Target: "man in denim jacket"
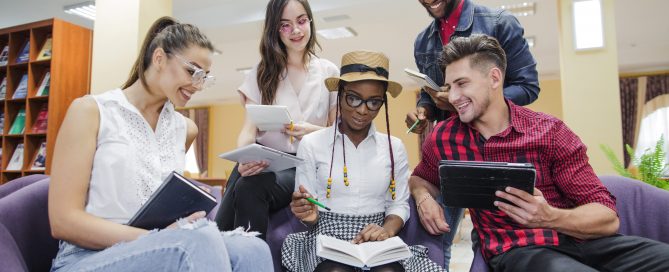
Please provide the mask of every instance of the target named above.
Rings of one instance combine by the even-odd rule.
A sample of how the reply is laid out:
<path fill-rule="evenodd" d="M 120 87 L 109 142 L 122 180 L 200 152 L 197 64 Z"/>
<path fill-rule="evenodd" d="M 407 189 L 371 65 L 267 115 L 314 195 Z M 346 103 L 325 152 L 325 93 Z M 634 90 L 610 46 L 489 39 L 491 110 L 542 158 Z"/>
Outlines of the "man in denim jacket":
<path fill-rule="evenodd" d="M 420 72 L 426 74 L 440 86 L 444 84 L 444 73 L 440 67 L 439 58 L 446 43 L 455 37 L 476 34 L 487 34 L 497 39 L 502 46 L 507 56 L 507 66 L 504 82 L 504 95 L 518 105 L 528 105 L 537 99 L 539 92 L 538 75 L 536 69 L 536 62 L 531 54 L 527 43 L 523 36 L 524 30 L 517 19 L 507 11 L 495 10 L 475 4 L 470 0 L 418 0 L 435 20 L 416 37 L 414 48 L 415 61 Z M 415 123 L 416 118 L 441 121 L 452 115 L 454 110 L 448 101 L 448 90 L 432 90 L 425 87 L 421 92 L 416 109 L 408 113 L 406 119 L 407 126 L 411 127 Z M 443 219 L 449 226 L 443 226 L 432 234 L 437 235 L 443 235 L 443 239 L 445 258 L 445 266 L 447 270 L 450 260 L 450 247 L 464 210 L 462 209 L 445 207 Z M 427 125 L 427 121 L 421 121 L 412 132 L 421 133 Z M 419 213 L 422 221 L 436 219 Z"/>

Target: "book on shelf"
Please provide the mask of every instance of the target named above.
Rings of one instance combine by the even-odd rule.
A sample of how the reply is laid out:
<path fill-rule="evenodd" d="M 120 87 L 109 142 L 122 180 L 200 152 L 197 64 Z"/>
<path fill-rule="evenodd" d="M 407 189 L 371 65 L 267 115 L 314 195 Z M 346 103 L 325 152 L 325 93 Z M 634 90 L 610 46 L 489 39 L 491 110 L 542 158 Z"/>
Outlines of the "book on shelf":
<path fill-rule="evenodd" d="M 13 170 L 13 171 L 17 170 L 21 170 L 23 166 L 23 161 L 24 145 L 23 143 L 19 143 L 16 147 L 7 166 L 6 170 Z"/>
<path fill-rule="evenodd" d="M 52 51 L 52 37 L 48 37 L 45 42 L 40 51 L 36 59 L 37 60 L 44 60 L 51 59 Z"/>
<path fill-rule="evenodd" d="M 46 154 L 46 141 L 42 141 L 32 161 L 31 166 L 31 170 L 45 170 Z"/>
<path fill-rule="evenodd" d="M 27 96 L 28 86 L 28 75 L 24 74 L 21 79 L 21 80 L 16 89 L 12 97 L 12 99 L 19 99 L 24 98 Z"/>
<path fill-rule="evenodd" d="M 0 66 L 4 66 L 7 65 L 8 61 L 9 50 L 9 46 L 7 45 L 5 45 L 2 50 L 0 54 Z"/>
<path fill-rule="evenodd" d="M 23 108 L 19 110 L 9 131 L 8 134 L 23 134 L 25 130 L 25 116 L 26 118 L 25 109 Z"/>
<path fill-rule="evenodd" d="M 35 133 L 46 133 L 47 129 L 48 119 L 48 104 L 44 103 L 46 104 L 43 104 L 38 113 L 34 125 L 33 123 L 32 132 Z"/>
<path fill-rule="evenodd" d="M 4 77 L 1 82 L 0 85 L 0 101 L 4 100 L 6 95 L 7 83 L 7 79 L 8 78 Z"/>
<path fill-rule="evenodd" d="M 359 244 L 354 244 L 349 241 L 341 240 L 333 237 L 322 235 L 317 235 L 317 256 L 356 267 L 367 268 L 375 267 L 381 265 L 406 259 L 412 256 L 409 247 L 397 236 L 382 241 L 366 242 Z"/>
<path fill-rule="evenodd" d="M 49 94 L 50 84 L 50 72 L 46 72 L 44 76 L 41 81 L 40 85 L 36 93 L 36 96 L 46 96 Z"/>
<path fill-rule="evenodd" d="M 30 42 L 28 41 L 26 41 L 21 51 L 16 60 L 16 63 L 24 63 L 29 61 Z"/>
<path fill-rule="evenodd" d="M 202 211 L 209 212 L 216 206 L 217 202 L 213 196 L 192 182 L 176 172 L 172 172 L 154 192 L 151 196 L 142 206 L 129 221 L 127 225 L 148 230 L 165 228 L 177 220 L 188 216 L 195 212 Z"/>
<path fill-rule="evenodd" d="M 0 134 L 4 133 L 4 119 L 5 121 L 4 111 L 3 111 L 1 112 L 0 113 L 0 131 L 3 131 L 1 132 L 0 133 Z"/>

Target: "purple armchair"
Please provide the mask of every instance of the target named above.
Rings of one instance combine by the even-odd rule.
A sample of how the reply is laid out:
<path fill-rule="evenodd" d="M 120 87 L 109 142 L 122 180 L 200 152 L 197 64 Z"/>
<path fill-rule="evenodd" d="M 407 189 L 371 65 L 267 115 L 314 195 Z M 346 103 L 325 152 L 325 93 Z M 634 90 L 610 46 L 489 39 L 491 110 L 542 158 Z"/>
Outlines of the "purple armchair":
<path fill-rule="evenodd" d="M 58 241 L 52 238 L 48 217 L 47 201 L 49 180 L 48 176 L 40 175 L 32 175 L 14 180 L 0 186 L 0 271 L 49 271 L 52 261 L 58 250 Z M 215 198 L 220 199 L 220 188 L 214 187 L 210 189 Z M 215 214 L 215 210 L 208 215 L 211 219 Z M 198 185 L 209 186 L 198 183 Z"/>
<path fill-rule="evenodd" d="M 669 224 L 669 216 L 664 216 L 669 208 L 669 191 L 656 188 L 640 181 L 618 176 L 600 176 L 600 180 L 617 199 L 616 208 L 617 208 L 620 221 L 620 227 L 618 233 L 626 235 L 631 235 L 643 237 L 666 243 L 669 243 Z M 485 272 L 490 270 L 485 262 L 479 250 L 477 248 L 470 271 L 475 272 Z"/>
<path fill-rule="evenodd" d="M 283 271 L 281 263 L 281 255 L 280 250 L 284 240 L 288 234 L 305 231 L 306 227 L 299 222 L 293 215 L 289 207 L 287 207 L 278 211 L 271 215 L 268 228 L 267 239 L 273 258 L 275 271 Z M 438 264 L 443 264 L 444 257 L 441 242 L 441 236 L 432 236 L 424 229 L 419 221 L 413 198 L 410 198 L 410 205 L 411 209 L 410 218 L 402 230 L 399 235 L 408 245 L 422 245 L 428 248 L 428 254 L 430 258 Z"/>

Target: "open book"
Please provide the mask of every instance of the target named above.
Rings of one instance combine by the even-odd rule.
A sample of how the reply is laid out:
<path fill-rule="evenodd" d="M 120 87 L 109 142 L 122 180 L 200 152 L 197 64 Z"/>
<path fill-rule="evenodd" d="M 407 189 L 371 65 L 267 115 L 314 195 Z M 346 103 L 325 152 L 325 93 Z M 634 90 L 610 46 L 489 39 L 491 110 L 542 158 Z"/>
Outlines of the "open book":
<path fill-rule="evenodd" d="M 253 161 L 265 161 L 269 163 L 269 166 L 264 171 L 278 172 L 290 168 L 295 167 L 299 164 L 303 163 L 303 159 L 287 153 L 254 143 L 246 146 L 241 147 L 231 151 L 223 153 L 219 155 L 220 158 L 241 163 L 245 163 Z"/>
<path fill-rule="evenodd" d="M 260 131 L 271 131 L 282 130 L 284 127 L 292 122 L 287 106 L 279 105 L 246 105 L 246 113 L 247 115 Z"/>
<path fill-rule="evenodd" d="M 318 235 L 317 240 L 317 256 L 356 267 L 373 267 L 381 265 L 406 259 L 412 256 L 408 246 L 397 236 L 387 239 L 383 241 L 367 242 L 359 244 L 354 244 L 349 241 L 345 241 L 325 235 Z"/>
<path fill-rule="evenodd" d="M 440 91 L 441 87 L 437 84 L 430 78 L 426 75 L 414 70 L 407 68 L 404 69 L 404 70 L 406 74 L 410 76 L 413 79 L 422 87 L 428 87 L 436 91 Z"/>

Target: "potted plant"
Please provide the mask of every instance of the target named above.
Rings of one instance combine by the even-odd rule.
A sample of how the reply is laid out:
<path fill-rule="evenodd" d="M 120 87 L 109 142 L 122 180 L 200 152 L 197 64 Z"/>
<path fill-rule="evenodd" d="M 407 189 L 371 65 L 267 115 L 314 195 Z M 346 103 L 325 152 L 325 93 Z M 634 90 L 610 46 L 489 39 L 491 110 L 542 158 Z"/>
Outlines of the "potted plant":
<path fill-rule="evenodd" d="M 634 149 L 630 146 L 626 144 L 626 151 L 629 155 L 631 159 L 631 163 L 637 171 L 632 171 L 632 167 L 626 169 L 610 147 L 602 144 L 600 147 L 603 151 L 608 159 L 613 165 L 614 170 L 623 176 L 643 181 L 656 187 L 669 190 L 669 181 L 665 178 L 663 176 L 669 165 L 665 161 L 664 140 L 663 135 L 651 150 L 651 148 L 646 149 L 641 156 L 637 157 L 636 158 Z"/>

